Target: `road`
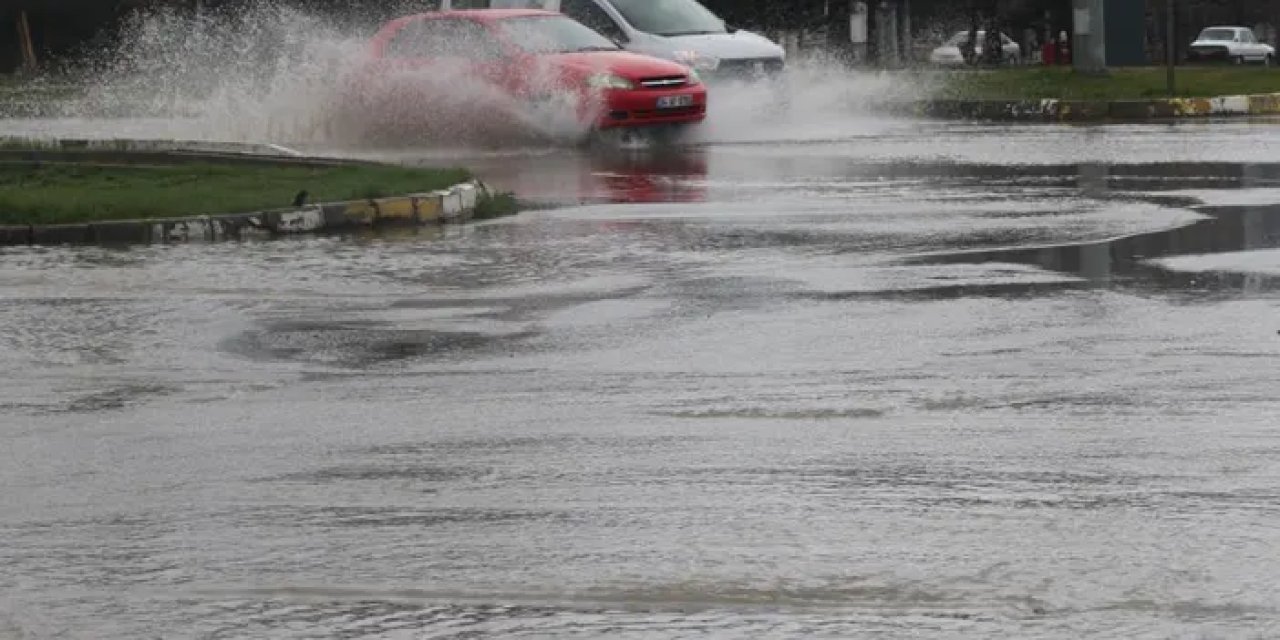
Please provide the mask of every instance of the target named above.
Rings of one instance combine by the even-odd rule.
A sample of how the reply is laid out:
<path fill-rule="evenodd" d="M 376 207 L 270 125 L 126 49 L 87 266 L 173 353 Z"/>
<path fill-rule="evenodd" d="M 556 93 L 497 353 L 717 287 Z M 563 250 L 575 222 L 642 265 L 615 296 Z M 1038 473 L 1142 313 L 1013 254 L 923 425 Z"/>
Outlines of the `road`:
<path fill-rule="evenodd" d="M 1280 288 L 1280 129 L 1273 122 L 1001 127 L 864 119 L 838 132 L 798 129 L 708 138 L 689 148 L 600 153 L 547 149 L 376 152 L 407 163 L 473 165 L 493 184 L 560 207 L 462 228 L 214 245 L 0 249 L 0 558 L 0 637 L 425 638 L 1270 637 L 1280 614 L 1280 431 Z"/>

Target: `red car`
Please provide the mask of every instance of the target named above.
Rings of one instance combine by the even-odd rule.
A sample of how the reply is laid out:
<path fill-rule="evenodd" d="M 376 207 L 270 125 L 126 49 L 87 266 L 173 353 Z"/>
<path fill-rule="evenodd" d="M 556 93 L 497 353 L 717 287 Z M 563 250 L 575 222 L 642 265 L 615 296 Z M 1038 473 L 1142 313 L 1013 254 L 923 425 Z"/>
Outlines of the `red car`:
<path fill-rule="evenodd" d="M 368 58 L 348 84 L 358 113 L 384 133 L 399 137 L 420 129 L 453 134 L 474 130 L 502 131 L 511 126 L 564 128 L 576 135 L 609 129 L 694 124 L 705 120 L 707 92 L 695 71 L 680 64 L 625 51 L 597 32 L 561 14 L 534 10 L 474 10 L 427 13 L 400 18 L 385 25 L 372 40 Z"/>

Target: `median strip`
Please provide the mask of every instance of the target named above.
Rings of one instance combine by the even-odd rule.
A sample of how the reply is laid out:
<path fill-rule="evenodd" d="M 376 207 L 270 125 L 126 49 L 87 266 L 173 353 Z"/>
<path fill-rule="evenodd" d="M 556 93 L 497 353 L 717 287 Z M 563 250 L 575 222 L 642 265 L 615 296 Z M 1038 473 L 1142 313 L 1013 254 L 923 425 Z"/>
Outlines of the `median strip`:
<path fill-rule="evenodd" d="M 0 244 L 130 243 L 238 239 L 364 228 L 387 225 L 444 224 L 515 213 L 514 198 L 492 192 L 461 169 L 423 169 L 371 164 L 298 166 L 295 159 L 279 166 L 240 163 L 218 164 L 217 159 L 186 156 L 182 164 L 107 163 L 100 160 L 69 161 L 61 154 L 52 159 L 13 158 L 0 153 Z"/>

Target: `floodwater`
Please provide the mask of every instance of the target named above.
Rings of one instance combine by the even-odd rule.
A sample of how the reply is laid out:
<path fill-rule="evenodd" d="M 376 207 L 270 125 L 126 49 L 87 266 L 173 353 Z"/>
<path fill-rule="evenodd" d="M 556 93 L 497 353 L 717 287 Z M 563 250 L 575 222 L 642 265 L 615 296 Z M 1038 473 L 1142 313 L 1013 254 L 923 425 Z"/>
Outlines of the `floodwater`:
<path fill-rule="evenodd" d="M 118 248 L 0 248 L 0 638 L 738 638 L 969 637 L 1266 638 L 1280 633 L 1280 198 L 1279 127 L 1269 121 L 1101 127 L 993 127 L 871 120 L 855 135 L 708 140 L 693 147 L 601 153 L 537 149 L 478 153 L 410 150 L 376 155 L 411 163 L 475 165 L 494 185 L 558 207 L 470 227 L 257 242 Z"/>

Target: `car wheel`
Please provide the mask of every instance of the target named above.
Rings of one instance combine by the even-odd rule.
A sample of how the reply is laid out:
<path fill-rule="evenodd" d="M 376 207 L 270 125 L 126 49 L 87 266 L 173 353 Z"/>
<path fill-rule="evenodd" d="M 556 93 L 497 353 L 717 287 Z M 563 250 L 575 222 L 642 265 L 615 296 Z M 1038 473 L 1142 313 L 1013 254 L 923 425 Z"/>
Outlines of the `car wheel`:
<path fill-rule="evenodd" d="M 1264 59 L 1263 63 L 1265 67 L 1270 67 L 1274 66 L 1275 62 L 1274 55 L 1268 54 Z"/>
<path fill-rule="evenodd" d="M 1233 59 L 1234 64 L 1238 65 L 1242 65 L 1246 62 L 1244 56 L 1235 56 Z"/>

